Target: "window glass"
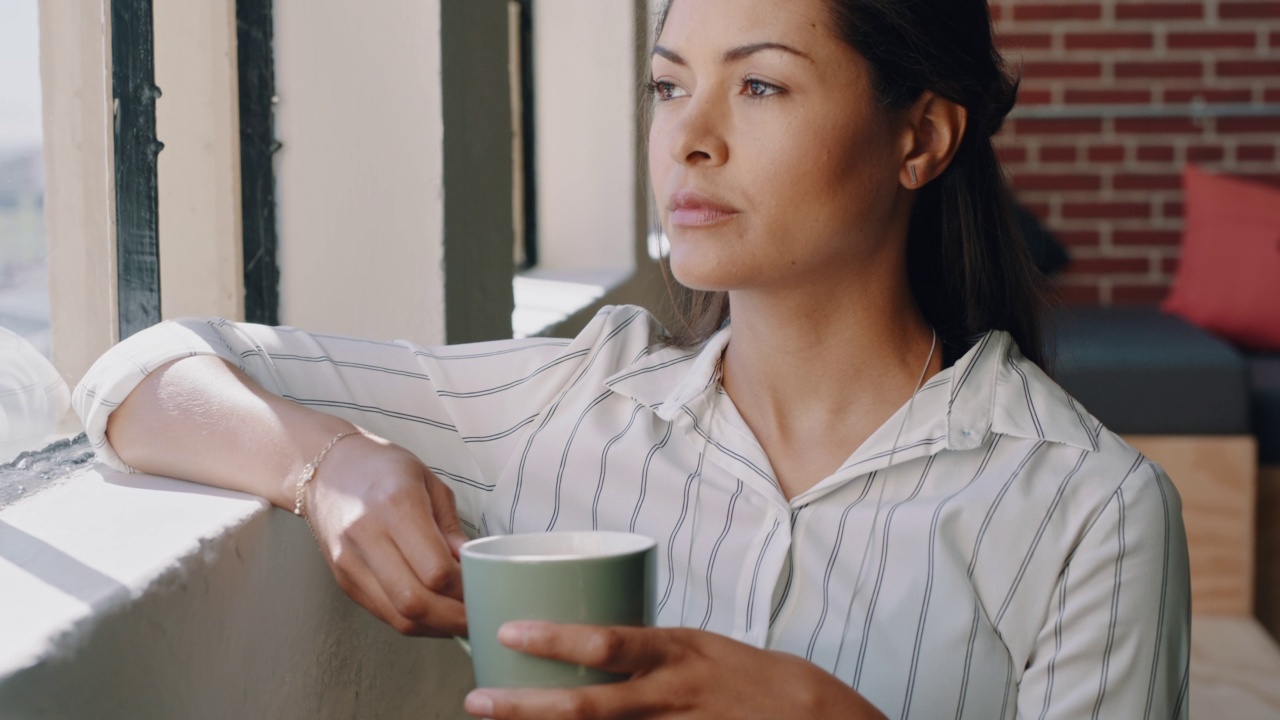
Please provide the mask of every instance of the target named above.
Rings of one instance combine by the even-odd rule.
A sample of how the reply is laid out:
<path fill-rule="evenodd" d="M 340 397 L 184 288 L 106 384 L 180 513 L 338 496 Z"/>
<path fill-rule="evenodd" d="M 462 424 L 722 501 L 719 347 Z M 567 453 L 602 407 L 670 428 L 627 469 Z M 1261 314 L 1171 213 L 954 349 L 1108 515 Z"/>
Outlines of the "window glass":
<path fill-rule="evenodd" d="M 47 358 L 52 353 L 43 205 L 44 179 L 41 145 L 42 133 L 38 38 L 38 0 L 4 0 L 0 5 L 0 326 L 22 337 Z"/>
<path fill-rule="evenodd" d="M 44 185 L 39 58 L 38 0 L 0 0 L 0 506 L 34 485 L 28 462 L 22 459 L 23 451 L 38 450 L 79 430 L 69 409 L 69 388 L 50 361 L 52 350 L 44 212 Z"/>

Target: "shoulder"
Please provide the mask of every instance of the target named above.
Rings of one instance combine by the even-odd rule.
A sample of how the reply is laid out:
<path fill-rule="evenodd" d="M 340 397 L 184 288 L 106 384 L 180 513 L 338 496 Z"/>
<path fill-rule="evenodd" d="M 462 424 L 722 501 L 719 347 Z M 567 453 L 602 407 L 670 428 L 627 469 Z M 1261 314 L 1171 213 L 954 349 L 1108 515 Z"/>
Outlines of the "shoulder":
<path fill-rule="evenodd" d="M 1082 519 L 1096 517 L 1122 493 L 1129 495 L 1139 493 L 1176 498 L 1176 493 L 1162 469 L 1101 422 L 1036 364 L 1025 358 L 1007 333 L 993 332 L 974 362 L 976 375 L 988 369 L 991 373 L 991 395 L 986 398 L 973 391 L 970 400 L 990 401 L 991 431 L 1004 436 L 1004 441 L 1025 444 L 1028 449 L 1035 448 L 1038 459 L 1028 464 L 1027 471 L 1037 477 L 1054 477 L 1059 480 L 1051 490 L 1063 492 L 1062 501 L 1073 506 Z"/>
<path fill-rule="evenodd" d="M 598 333 L 615 334 L 625 331 L 631 336 L 640 337 L 657 343 L 665 333 L 665 329 L 649 310 L 643 307 L 634 305 L 609 305 L 601 308 L 578 336 L 580 338 L 589 338 Z"/>
<path fill-rule="evenodd" d="M 598 375 L 603 378 L 626 367 L 659 341 L 663 329 L 647 310 L 633 306 L 606 306 L 599 311 L 578 334 L 571 338 L 535 337 L 413 349 L 440 393 L 447 397 L 493 395 L 497 389 L 542 395 Z"/>
<path fill-rule="evenodd" d="M 1128 443 L 1123 437 L 1103 427 L 1098 436 L 1098 450 L 1090 455 L 1090 475 L 1098 485 L 1097 494 L 1107 496 L 1106 505 L 1131 504 L 1135 501 L 1150 501 L 1151 508 L 1160 516 L 1171 515 L 1181 518 L 1181 504 L 1178 492 L 1169 476 L 1161 466 Z"/>
<path fill-rule="evenodd" d="M 632 304 L 603 307 L 571 342 L 566 350 L 582 354 L 584 361 L 601 371 L 616 372 L 632 364 L 638 359 L 661 348 L 665 330 L 662 325 L 647 309 Z"/>
<path fill-rule="evenodd" d="M 1046 442 L 1042 450 L 1046 473 L 1034 483 L 1043 494 L 1054 496 L 1061 512 L 1072 520 L 1060 526 L 1068 557 L 1090 536 L 1118 537 L 1126 532 L 1123 525 L 1128 522 L 1127 540 L 1131 545 L 1129 554 L 1176 529 L 1176 534 L 1181 534 L 1181 500 L 1176 488 L 1163 468 L 1095 418 L 1072 400 L 1071 410 L 1078 410 L 1084 426 L 1092 428 L 1093 448 L 1086 448 L 1058 442 Z"/>

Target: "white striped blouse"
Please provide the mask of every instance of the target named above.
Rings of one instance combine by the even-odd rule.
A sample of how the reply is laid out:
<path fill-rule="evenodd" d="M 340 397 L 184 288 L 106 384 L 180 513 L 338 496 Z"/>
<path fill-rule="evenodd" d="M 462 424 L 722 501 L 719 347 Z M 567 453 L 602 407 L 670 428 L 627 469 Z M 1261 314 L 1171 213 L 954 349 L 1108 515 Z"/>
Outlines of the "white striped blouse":
<path fill-rule="evenodd" d="M 215 353 L 242 369 L 269 391 L 346 419 L 410 449 L 456 490 L 463 523 L 476 535 L 579 529 L 626 529 L 658 539 L 659 554 L 658 624 L 697 627 L 807 658 L 851 685 L 892 718 L 1166 718 L 1187 716 L 1190 611 L 1188 562 L 1179 498 L 1163 471 L 1106 429 L 1019 352 L 1008 334 L 993 330 L 919 391 L 908 419 L 905 406 L 857 449 L 837 472 L 788 502 L 781 492 L 764 452 L 718 382 L 718 361 L 732 331 L 726 327 L 696 351 L 662 347 L 655 319 L 636 307 L 608 307 L 573 341 L 535 339 L 430 348 L 403 342 L 376 342 L 216 320 L 168 322 L 128 339 L 100 359 L 76 390 L 74 403 L 103 462 L 128 471 L 105 441 L 107 416 L 149 371 L 175 358 Z"/>

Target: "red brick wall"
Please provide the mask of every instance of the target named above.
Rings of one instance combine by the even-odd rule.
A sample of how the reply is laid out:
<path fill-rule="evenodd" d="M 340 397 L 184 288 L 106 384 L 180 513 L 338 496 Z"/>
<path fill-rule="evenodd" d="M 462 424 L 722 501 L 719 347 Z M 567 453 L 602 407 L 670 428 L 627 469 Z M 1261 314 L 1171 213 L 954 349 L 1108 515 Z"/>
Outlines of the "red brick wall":
<path fill-rule="evenodd" d="M 1015 193 L 1067 246 L 1074 260 L 1059 282 L 1067 302 L 1097 304 L 1156 303 L 1166 294 L 1177 266 L 1182 210 L 1180 172 L 1184 162 L 1280 185 L 1280 0 L 990 0 L 1001 48 L 1024 76 L 1018 106 L 998 141 Z M 1140 112 L 1156 108 L 1169 111 L 1167 117 L 1134 117 Z"/>

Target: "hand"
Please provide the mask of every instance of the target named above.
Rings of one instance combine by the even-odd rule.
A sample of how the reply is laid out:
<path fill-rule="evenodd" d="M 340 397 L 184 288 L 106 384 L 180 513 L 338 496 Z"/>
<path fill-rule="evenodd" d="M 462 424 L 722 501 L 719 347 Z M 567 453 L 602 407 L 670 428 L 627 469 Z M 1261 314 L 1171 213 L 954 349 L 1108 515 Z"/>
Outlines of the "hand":
<path fill-rule="evenodd" d="M 471 714 L 496 720 L 525 720 L 633 718 L 812 718 L 835 717 L 851 720 L 881 719 L 885 716 L 840 680 L 799 657 L 763 650 L 708 632 L 679 628 L 671 629 L 558 625 L 536 621 L 504 624 L 499 633 L 499 641 L 517 651 L 633 676 L 624 682 L 573 689 L 476 690 L 467 696 L 465 708 Z"/>
<path fill-rule="evenodd" d="M 452 491 L 414 456 L 406 450 L 381 439 L 362 435 L 349 437 L 333 446 L 307 489 L 306 509 L 313 531 L 340 586 L 355 601 L 403 634 L 441 637 L 467 634 L 458 551 L 467 538 L 460 528 Z"/>

